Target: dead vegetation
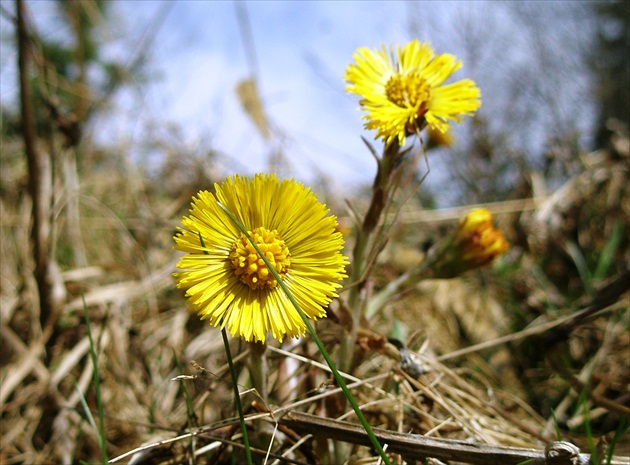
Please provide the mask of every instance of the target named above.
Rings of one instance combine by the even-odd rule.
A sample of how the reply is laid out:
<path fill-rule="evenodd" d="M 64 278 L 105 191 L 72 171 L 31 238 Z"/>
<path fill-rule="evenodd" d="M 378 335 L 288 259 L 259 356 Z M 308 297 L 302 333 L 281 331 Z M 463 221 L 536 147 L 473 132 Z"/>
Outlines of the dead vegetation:
<path fill-rule="evenodd" d="M 628 230 L 627 139 L 619 139 L 616 148 L 584 156 L 584 170 L 555 192 L 534 195 L 532 209 L 500 214 L 501 223 L 512 226 L 513 250 L 499 270 L 448 281 L 427 281 L 415 293 L 393 303 L 360 331 L 358 362 L 347 379 L 372 426 L 386 431 L 420 435 L 424 438 L 457 440 L 480 447 L 512 447 L 530 450 L 531 458 L 541 458 L 543 448 L 560 434 L 590 454 L 588 439 L 610 442 L 628 415 L 628 326 L 627 277 L 589 317 L 576 320 L 579 311 L 595 305 L 605 284 L 594 277 L 586 286 L 571 250 L 582 250 L 609 261 L 609 270 L 622 270 L 627 262 L 627 240 L 622 233 L 613 251 L 605 252 L 616 228 Z M 85 170 L 79 202 L 81 236 L 87 267 L 71 266 L 75 246 L 61 233 L 56 241 L 63 300 L 57 320 L 41 328 L 37 312 L 38 298 L 30 240 L 30 197 L 25 195 L 26 169 L 17 144 L 6 144 L 2 156 L 2 390 L 2 463 L 95 463 L 100 443 L 85 408 L 97 419 L 97 405 L 85 310 L 96 347 L 104 418 L 107 458 L 130 463 L 229 463 L 233 453 L 239 463 L 239 433 L 220 334 L 187 312 L 182 294 L 174 289 L 171 275 L 176 258 L 171 241 L 173 228 L 186 208 L 187 199 L 175 198 L 138 169 L 133 175 L 111 168 Z M 268 347 L 270 405 L 264 405 L 255 393 L 248 391 L 247 345 L 232 341 L 240 374 L 240 387 L 254 438 L 258 436 L 261 461 L 270 446 L 269 463 L 322 463 L 328 438 L 350 441 L 347 451 L 349 463 L 367 463 L 372 454 L 359 432 L 327 415 L 338 408 L 339 395 L 313 343 L 306 339 Z M 423 213 L 412 209 L 401 217 L 403 240 L 384 255 L 374 286 L 400 268 L 393 256 L 420 240 L 414 218 Z M 332 353 L 342 328 L 335 319 L 319 322 L 317 329 Z M 386 341 L 396 317 L 408 335 L 405 350 Z M 422 460 L 412 449 L 398 449 L 392 443 L 392 458 L 398 463 Z M 475 462 L 466 452 L 450 460 L 473 463 L 520 463 L 516 461 L 492 462 L 490 454 Z M 67 221 L 62 205 L 56 205 L 58 229 L 62 232 Z M 70 194 L 59 184 L 53 197 L 64 203 Z M 422 225 L 422 236 L 438 229 L 440 221 Z M 543 325 L 574 321 L 556 333 Z M 616 455 L 626 453 L 624 439 L 614 442 Z M 519 339 L 519 330 L 543 328 Z M 352 422 L 355 416 L 349 413 L 340 419 Z M 262 417 L 271 429 L 253 419 Z M 434 457 L 448 460 L 436 450 Z"/>

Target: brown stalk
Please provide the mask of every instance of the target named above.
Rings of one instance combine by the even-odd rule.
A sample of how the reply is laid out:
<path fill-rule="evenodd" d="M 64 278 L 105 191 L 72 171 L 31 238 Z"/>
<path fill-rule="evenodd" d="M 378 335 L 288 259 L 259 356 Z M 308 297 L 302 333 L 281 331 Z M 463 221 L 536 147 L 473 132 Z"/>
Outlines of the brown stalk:
<path fill-rule="evenodd" d="M 41 328 L 45 328 L 47 324 L 55 314 L 55 303 L 53 297 L 53 282 L 51 258 L 52 217 L 52 164 L 50 158 L 38 151 L 36 140 L 35 122 L 31 96 L 28 79 L 29 40 L 25 17 L 25 6 L 23 0 L 16 0 L 18 47 L 18 64 L 20 91 L 20 108 L 22 119 L 21 124 L 25 152 L 27 157 L 29 178 L 29 189 L 32 200 L 32 213 L 33 221 L 31 235 L 35 265 L 35 276 L 37 283 L 39 298 L 39 319 Z"/>
<path fill-rule="evenodd" d="M 428 457 L 465 463 L 488 465 L 505 465 L 527 463 L 531 465 L 569 465 L 575 463 L 589 463 L 589 455 L 581 454 L 577 448 L 569 443 L 563 442 L 552 443 L 543 450 L 536 449 L 483 445 L 465 441 L 428 437 L 420 435 L 395 432 L 374 427 L 374 432 L 378 440 L 388 446 L 387 452 L 401 454 L 407 462 L 422 461 Z M 360 425 L 299 412 L 291 411 L 283 415 L 278 423 L 301 432 L 316 433 L 342 441 L 369 446 L 369 438 Z M 559 456 L 558 450 L 570 448 L 572 452 L 571 456 Z M 613 458 L 610 464 L 623 464 L 625 459 Z"/>

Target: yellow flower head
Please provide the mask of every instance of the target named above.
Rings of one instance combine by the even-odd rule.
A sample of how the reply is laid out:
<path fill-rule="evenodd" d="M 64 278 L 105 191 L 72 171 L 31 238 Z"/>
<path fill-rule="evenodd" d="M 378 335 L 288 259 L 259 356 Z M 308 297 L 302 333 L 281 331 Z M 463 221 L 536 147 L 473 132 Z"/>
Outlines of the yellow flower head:
<path fill-rule="evenodd" d="M 444 81 L 463 64 L 450 54 L 435 55 L 429 44 L 414 40 L 401 47 L 391 48 L 389 55 L 384 45 L 380 51 L 362 47 L 353 55 L 356 63 L 348 66 L 344 78 L 347 82 L 347 91 L 361 96 L 360 104 L 365 112 L 366 129 L 377 129 L 376 137 L 384 140 L 387 145 L 397 138 L 401 146 L 405 145 L 406 136 L 416 133 L 426 125 L 445 134 L 451 128 L 449 121 L 461 122 L 465 115 L 472 115 L 481 105 L 481 93 L 473 80 L 466 79 L 443 86 Z"/>
<path fill-rule="evenodd" d="M 451 132 L 447 132 L 443 133 L 433 127 L 429 127 L 427 132 L 428 140 L 426 145 L 427 149 L 437 147 L 448 147 L 452 146 L 454 142 L 454 138 Z"/>
<path fill-rule="evenodd" d="M 466 271 L 484 266 L 490 263 L 497 257 L 508 250 L 509 244 L 505 239 L 502 232 L 493 226 L 491 213 L 487 209 L 479 208 L 472 210 L 461 219 L 455 232 L 449 237 L 441 248 L 432 267 L 433 277 L 440 278 L 451 278 L 459 275 Z"/>
<path fill-rule="evenodd" d="M 232 335 L 248 341 L 265 341 L 268 331 L 280 342 L 285 335 L 297 337 L 305 333 L 306 325 L 248 239 L 217 203 L 218 201 L 238 219 L 275 269 L 306 315 L 314 319 L 326 316 L 325 308 L 336 295 L 335 290 L 341 286 L 339 281 L 346 277 L 345 266 L 349 261 L 340 253 L 344 242 L 340 232 L 334 232 L 337 225 L 336 217 L 327 215 L 329 211 L 308 188 L 293 180 L 280 180 L 274 175 L 259 174 L 250 179 L 236 175 L 228 178 L 220 185 L 215 184 L 216 196 L 207 191 L 201 191 L 193 198 L 189 216 L 182 218 L 182 226 L 175 235 L 176 249 L 188 253 L 179 260 L 177 267 L 183 271 L 174 274 L 179 288 L 185 288 L 190 306 L 214 326 L 226 327 Z"/>
<path fill-rule="evenodd" d="M 492 262 L 495 258 L 508 250 L 509 246 L 501 231 L 495 228 L 492 223 L 492 215 L 488 210 L 481 208 L 471 210 L 465 217 L 460 220 L 458 229 L 455 236 L 455 245 L 459 250 L 461 254 L 461 261 L 469 268 L 476 268 Z"/>

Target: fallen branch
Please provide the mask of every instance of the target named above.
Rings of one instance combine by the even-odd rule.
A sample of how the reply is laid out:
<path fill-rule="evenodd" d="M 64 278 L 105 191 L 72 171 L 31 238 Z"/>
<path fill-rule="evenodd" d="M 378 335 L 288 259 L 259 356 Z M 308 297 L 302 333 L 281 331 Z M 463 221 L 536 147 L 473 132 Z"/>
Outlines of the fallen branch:
<path fill-rule="evenodd" d="M 373 427 L 374 434 L 381 444 L 387 445 L 387 452 L 399 454 L 407 461 L 412 463 L 430 458 L 482 465 L 515 465 L 525 463 L 529 465 L 585 465 L 590 463 L 590 456 L 579 452 L 577 447 L 567 442 L 553 442 L 543 450 L 483 445 L 460 440 L 431 438 L 420 435 L 400 433 Z M 337 440 L 370 447 L 370 440 L 360 425 L 342 421 L 324 418 L 304 413 L 292 411 L 283 415 L 280 419 L 276 418 L 279 423 L 297 431 L 321 435 Z M 613 465 L 627 464 L 628 460 L 615 458 L 609 464 Z"/>

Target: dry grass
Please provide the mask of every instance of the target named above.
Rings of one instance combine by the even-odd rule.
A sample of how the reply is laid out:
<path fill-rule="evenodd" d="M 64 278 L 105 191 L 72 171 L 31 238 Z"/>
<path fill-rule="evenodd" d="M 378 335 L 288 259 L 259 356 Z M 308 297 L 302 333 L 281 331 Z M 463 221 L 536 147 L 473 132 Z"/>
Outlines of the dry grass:
<path fill-rule="evenodd" d="M 103 404 L 107 456 L 123 463 L 148 464 L 187 463 L 230 463 L 233 452 L 240 464 L 240 431 L 234 412 L 225 356 L 219 332 L 187 312 L 181 291 L 175 291 L 171 275 L 176 259 L 171 237 L 192 193 L 211 184 L 213 174 L 199 176 L 201 161 L 171 155 L 153 178 L 123 159 L 84 159 L 81 164 L 81 190 L 75 197 L 59 183 L 55 190 L 60 311 L 52 327 L 39 326 L 37 290 L 29 236 L 30 210 L 25 163 L 17 143 L 6 142 L 2 154 L 1 215 L 1 391 L 2 430 L 0 463 L 98 463 L 98 434 L 90 425 L 82 398 L 98 417 L 84 308 L 96 343 Z M 614 152 L 601 152 L 585 157 L 584 170 L 551 196 L 535 192 L 534 205 L 499 216 L 515 246 L 499 273 L 486 272 L 451 281 L 421 283 L 416 293 L 395 302 L 362 329 L 357 365 L 347 379 L 371 424 L 392 431 L 468 441 L 483 445 L 541 449 L 556 436 L 552 410 L 564 435 L 586 449 L 584 426 L 589 420 L 596 440 L 617 430 L 624 415 L 596 404 L 597 396 L 581 400 L 566 377 L 547 363 L 545 347 L 531 338 L 496 345 L 455 359 L 447 356 L 454 351 L 563 317 L 587 305 L 601 283 L 593 276 L 588 293 L 575 250 L 602 251 L 617 222 L 628 232 L 628 153 L 621 148 Z M 265 450 L 271 443 L 270 463 L 323 463 L 330 444 L 314 430 L 306 434 L 285 426 L 282 419 L 287 412 L 307 412 L 324 418 L 339 408 L 340 396 L 312 341 L 304 339 L 268 347 L 270 403 L 266 405 L 248 388 L 247 345 L 233 341 L 232 354 L 237 354 L 240 386 L 256 448 Z M 628 409 L 630 373 L 628 362 L 628 297 L 626 292 L 601 315 L 579 326 L 559 345 L 570 372 L 592 393 Z M 405 269 L 405 260 L 431 232 L 439 234 L 443 217 L 418 227 L 417 217 L 432 218 L 411 204 L 376 270 L 375 287 Z M 408 352 L 423 374 L 402 370 L 399 351 L 382 337 L 389 335 L 395 317 L 406 329 Z M 65 205 L 76 199 L 80 213 L 80 243 L 69 242 Z M 608 277 L 628 267 L 628 241 L 623 237 L 611 256 Z M 318 323 L 318 332 L 333 353 L 342 330 L 333 318 Z M 347 451 L 350 463 L 377 463 L 369 447 L 349 445 Z M 79 250 L 85 258 L 84 266 L 75 266 Z M 393 454 L 393 460 L 400 464 L 404 457 Z M 342 418 L 355 421 L 350 412 Z"/>

